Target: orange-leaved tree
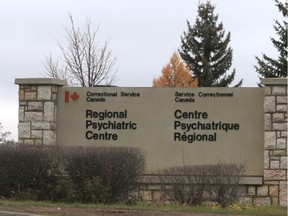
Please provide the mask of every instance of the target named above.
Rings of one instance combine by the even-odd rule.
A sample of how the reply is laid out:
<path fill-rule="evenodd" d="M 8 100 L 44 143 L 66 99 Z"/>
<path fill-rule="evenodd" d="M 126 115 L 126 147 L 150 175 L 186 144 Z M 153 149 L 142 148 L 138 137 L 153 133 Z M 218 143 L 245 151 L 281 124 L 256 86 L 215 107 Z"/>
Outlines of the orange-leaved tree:
<path fill-rule="evenodd" d="M 170 59 L 170 61 L 167 65 L 162 68 L 162 73 L 158 78 L 154 78 L 153 80 L 152 87 L 188 87 L 197 88 L 198 84 L 197 80 L 192 77 L 189 70 L 181 61 L 179 54 L 175 51 Z"/>

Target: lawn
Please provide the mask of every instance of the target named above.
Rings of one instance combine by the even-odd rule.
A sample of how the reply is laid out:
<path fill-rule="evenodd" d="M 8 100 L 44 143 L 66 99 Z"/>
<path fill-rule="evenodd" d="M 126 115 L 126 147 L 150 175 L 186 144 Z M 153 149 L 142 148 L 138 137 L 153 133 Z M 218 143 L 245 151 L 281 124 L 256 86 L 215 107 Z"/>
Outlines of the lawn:
<path fill-rule="evenodd" d="M 259 207 L 253 206 L 242 206 L 235 204 L 228 208 L 222 209 L 216 205 L 204 206 L 188 206 L 168 204 L 166 205 L 158 205 L 147 203 L 139 203 L 131 205 L 117 204 L 110 205 L 96 204 L 87 204 L 75 203 L 71 204 L 65 203 L 41 202 L 31 201 L 20 201 L 4 199 L 0 199 L 0 211 L 17 211 L 21 212 L 55 216 L 74 215 L 84 215 L 82 216 L 99 215 L 117 215 L 117 212 L 123 216 L 128 215 L 139 215 L 143 216 L 148 215 L 186 215 L 190 214 L 195 215 L 217 215 L 221 214 L 226 215 L 244 215 L 279 216 L 287 216 L 287 208 L 284 208 L 276 206 Z"/>

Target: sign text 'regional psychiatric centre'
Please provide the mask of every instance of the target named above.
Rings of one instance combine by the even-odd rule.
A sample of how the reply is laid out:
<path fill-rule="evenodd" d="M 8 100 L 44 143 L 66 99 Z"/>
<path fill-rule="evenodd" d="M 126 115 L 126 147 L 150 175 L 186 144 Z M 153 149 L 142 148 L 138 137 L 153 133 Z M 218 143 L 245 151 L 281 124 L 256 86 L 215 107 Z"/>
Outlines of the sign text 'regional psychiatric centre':
<path fill-rule="evenodd" d="M 126 146 L 140 148 L 146 153 L 147 171 L 151 172 L 161 168 L 174 166 L 200 164 L 213 164 L 219 161 L 228 162 L 242 162 L 248 164 L 248 174 L 263 175 L 263 154 L 264 114 L 263 107 L 264 93 L 261 88 L 200 88 L 196 89 L 186 88 L 136 88 L 102 87 L 86 88 L 69 87 L 60 89 L 58 93 L 57 134 L 57 145 L 113 146 Z"/>

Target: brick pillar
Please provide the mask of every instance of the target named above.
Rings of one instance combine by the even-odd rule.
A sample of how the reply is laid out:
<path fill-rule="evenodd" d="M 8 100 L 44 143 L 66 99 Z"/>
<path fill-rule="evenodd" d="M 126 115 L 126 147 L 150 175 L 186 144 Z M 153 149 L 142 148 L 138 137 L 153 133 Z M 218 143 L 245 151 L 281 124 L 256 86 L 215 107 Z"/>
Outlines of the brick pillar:
<path fill-rule="evenodd" d="M 265 138 L 264 145 L 265 143 L 264 162 L 264 183 L 268 188 L 269 197 L 271 198 L 271 203 L 274 204 L 287 207 L 287 84 L 288 78 L 266 78 L 261 81 L 262 84 L 265 85 L 265 99 L 264 103 L 265 121 Z"/>
<path fill-rule="evenodd" d="M 38 146 L 45 145 L 56 145 L 56 133 L 57 111 L 57 96 L 58 88 L 67 85 L 67 81 L 49 78 L 33 78 L 31 79 L 15 79 L 15 84 L 19 84 L 19 94 L 18 137 L 18 143 L 22 144 Z"/>

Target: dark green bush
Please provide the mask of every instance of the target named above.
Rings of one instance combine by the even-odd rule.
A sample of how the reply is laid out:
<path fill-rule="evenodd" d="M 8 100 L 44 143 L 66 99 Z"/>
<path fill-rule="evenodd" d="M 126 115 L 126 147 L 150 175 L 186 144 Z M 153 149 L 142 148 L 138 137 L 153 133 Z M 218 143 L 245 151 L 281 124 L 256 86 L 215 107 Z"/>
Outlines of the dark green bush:
<path fill-rule="evenodd" d="M 83 196 L 82 201 L 90 202 L 95 203 L 103 203 L 107 202 L 107 201 L 111 195 L 111 192 L 109 187 L 105 186 L 104 182 L 103 181 L 100 177 L 93 177 L 90 179 L 85 179 L 82 183 L 82 190 Z"/>
<path fill-rule="evenodd" d="M 53 191 L 53 201 L 74 202 L 79 201 L 80 199 L 80 192 L 75 184 L 72 179 L 68 176 L 66 177 L 62 177 L 58 179 L 55 189 Z"/>

